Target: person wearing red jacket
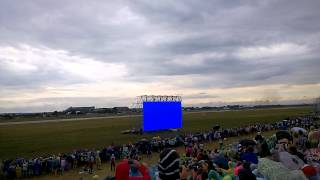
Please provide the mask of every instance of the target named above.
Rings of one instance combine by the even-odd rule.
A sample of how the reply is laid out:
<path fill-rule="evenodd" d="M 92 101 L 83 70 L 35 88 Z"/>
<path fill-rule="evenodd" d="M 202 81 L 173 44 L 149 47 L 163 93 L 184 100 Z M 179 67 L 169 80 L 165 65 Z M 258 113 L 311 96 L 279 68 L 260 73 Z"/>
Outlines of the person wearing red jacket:
<path fill-rule="evenodd" d="M 137 161 L 131 161 L 127 159 L 124 159 L 117 165 L 115 175 L 116 180 L 151 180 L 151 178 L 149 174 L 148 169 L 145 165 L 141 164 Z M 131 176 L 129 172 L 133 170 L 131 169 L 135 169 L 139 171 L 139 175 L 135 176 Z"/>

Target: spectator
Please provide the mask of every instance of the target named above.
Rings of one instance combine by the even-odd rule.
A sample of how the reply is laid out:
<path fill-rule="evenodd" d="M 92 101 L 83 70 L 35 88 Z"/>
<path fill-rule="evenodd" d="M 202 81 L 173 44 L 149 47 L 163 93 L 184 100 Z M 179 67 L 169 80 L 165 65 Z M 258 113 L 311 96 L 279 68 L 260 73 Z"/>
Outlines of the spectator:
<path fill-rule="evenodd" d="M 17 167 L 16 165 L 16 177 L 17 179 L 21 179 L 22 175 L 22 169 L 19 164 Z"/>
<path fill-rule="evenodd" d="M 27 177 L 28 175 L 28 164 L 25 160 L 22 165 L 22 177 Z"/>
<path fill-rule="evenodd" d="M 185 134 L 185 141 L 186 155 L 181 156 L 185 165 L 178 170 L 174 170 L 168 174 L 168 171 L 176 165 L 176 161 L 166 165 L 167 159 L 158 165 L 158 170 L 154 169 L 150 172 L 158 173 L 158 178 L 171 179 L 170 175 L 179 174 L 180 179 L 191 178 L 204 180 L 213 177 L 217 177 L 225 179 L 230 178 L 244 178 L 249 179 L 253 177 L 249 168 L 245 169 L 245 162 L 256 164 L 259 166 L 260 162 L 253 150 L 253 146 L 249 147 L 242 146 L 241 148 L 245 149 L 244 153 L 239 154 L 237 150 L 237 143 L 230 149 L 226 146 L 224 147 L 223 142 L 226 137 L 237 136 L 252 133 L 259 131 L 266 131 L 278 129 L 282 126 L 275 124 L 270 124 L 252 125 L 245 127 L 240 127 L 217 130 L 194 134 Z M 2 173 L 6 177 L 2 178 L 0 172 L 0 179 L 16 179 L 22 177 L 31 177 L 40 175 L 44 173 L 62 172 L 78 165 L 85 165 L 85 171 L 93 172 L 93 164 L 96 164 L 98 170 L 102 160 L 105 161 L 111 161 L 111 170 L 115 170 L 115 161 L 125 155 L 138 160 L 141 153 L 149 155 L 153 151 L 157 151 L 160 149 L 167 149 L 160 154 L 160 159 L 165 159 L 176 153 L 170 151 L 164 154 L 169 146 L 180 145 L 169 138 L 165 139 L 159 137 L 148 142 L 146 146 L 135 143 L 118 147 L 113 145 L 103 149 L 101 152 L 80 149 L 75 151 L 69 155 L 61 154 L 44 158 L 40 157 L 28 160 L 21 158 L 3 161 L 3 169 Z M 291 145 L 289 139 L 285 136 L 279 139 L 278 143 L 283 144 L 277 144 L 276 136 L 269 138 L 260 137 L 261 133 L 256 136 L 258 153 L 260 157 L 266 157 L 270 156 L 270 150 L 277 148 L 280 152 L 273 162 L 280 161 L 283 166 L 283 171 L 294 170 L 290 177 L 297 177 L 296 179 L 303 179 L 303 175 L 301 169 L 305 168 L 303 172 L 309 178 L 316 178 L 314 171 L 318 172 L 319 163 L 319 149 L 312 149 L 310 145 L 312 139 L 308 140 L 304 134 L 298 131 L 295 140 L 296 144 Z M 287 127 L 303 127 L 307 128 L 311 125 L 315 126 L 312 118 L 296 118 L 298 119 L 288 120 Z M 211 135 L 213 141 L 220 141 L 221 151 L 206 151 L 203 141 L 210 139 Z M 142 174 L 139 165 L 129 165 L 129 179 L 147 177 Z M 268 173 L 259 175 L 259 177 L 275 177 Z M 235 168 L 229 164 L 240 164 Z M 310 164 L 305 166 L 301 159 Z M 230 176 L 233 174 L 239 175 L 237 177 Z M 311 138 L 319 138 L 318 137 L 313 135 Z M 167 166 L 167 168 L 162 167 L 162 170 L 159 166 Z M 179 164 L 174 168 L 179 169 Z M 187 156 L 195 157 L 192 159 Z M 260 173 L 253 172 L 255 175 Z M 315 132 L 318 130 L 312 128 Z M 298 177 L 295 173 L 299 173 Z M 214 162 L 214 168 L 212 162 Z"/>
<path fill-rule="evenodd" d="M 159 174 L 159 178 L 162 180 L 175 180 L 180 179 L 179 169 L 180 157 L 176 150 L 172 149 L 164 149 L 160 154 L 160 158 L 158 166 Z"/>
<path fill-rule="evenodd" d="M 252 172 L 250 168 L 250 163 L 245 163 L 244 162 L 243 167 L 239 172 L 238 174 L 239 180 L 256 180 L 256 177 Z"/>
<path fill-rule="evenodd" d="M 101 168 L 101 159 L 99 155 L 97 155 L 95 159 L 96 159 L 96 165 L 98 170 L 102 169 Z"/>
<path fill-rule="evenodd" d="M 243 160 L 243 161 L 255 164 L 258 164 L 258 158 L 256 154 L 254 152 L 254 148 L 251 146 L 249 146 L 246 150 L 246 152 L 241 155 L 241 160 Z"/>
<path fill-rule="evenodd" d="M 61 174 L 63 175 L 64 172 L 67 164 L 65 163 L 67 163 L 65 158 L 61 158 L 60 162 L 61 166 Z"/>
<path fill-rule="evenodd" d="M 125 159 L 119 163 L 116 168 L 115 176 L 116 180 L 151 180 L 151 178 L 149 174 L 148 169 L 144 164 L 141 164 L 137 161 L 130 161 L 126 159 Z M 129 175 L 134 175 L 133 174 L 138 176 L 131 176 Z M 135 172 L 132 173 L 132 170 L 133 171 Z M 132 174 L 130 174 L 131 171 Z"/>
<path fill-rule="evenodd" d="M 115 170 L 115 156 L 113 153 L 111 156 L 110 167 L 110 169 L 111 171 Z"/>
<path fill-rule="evenodd" d="M 91 154 L 89 156 L 88 162 L 89 160 L 89 173 L 93 173 L 93 168 L 95 160 L 94 156 L 95 155 Z"/>
<path fill-rule="evenodd" d="M 297 150 L 301 152 L 305 151 L 306 147 L 307 138 L 301 130 L 299 132 L 299 137 L 297 143 Z"/>

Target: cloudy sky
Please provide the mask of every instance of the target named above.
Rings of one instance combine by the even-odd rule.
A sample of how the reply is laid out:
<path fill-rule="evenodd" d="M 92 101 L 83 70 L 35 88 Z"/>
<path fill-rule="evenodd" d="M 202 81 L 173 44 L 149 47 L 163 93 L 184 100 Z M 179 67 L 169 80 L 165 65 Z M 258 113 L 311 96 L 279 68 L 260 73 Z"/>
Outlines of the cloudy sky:
<path fill-rule="evenodd" d="M 239 103 L 245 104 L 270 102 L 275 103 L 289 103 L 306 101 L 320 95 L 320 10 L 320 0 L 237 0 L 233 1 L 171 0 L 154 1 L 146 0 L 89 1 L 85 0 L 32 0 L 28 1 L 8 0 L 0 0 L 0 112 L 25 112 L 61 110 L 69 106 L 87 106 L 94 105 L 98 107 L 132 105 L 137 95 L 182 95 L 184 105 L 217 105 Z"/>

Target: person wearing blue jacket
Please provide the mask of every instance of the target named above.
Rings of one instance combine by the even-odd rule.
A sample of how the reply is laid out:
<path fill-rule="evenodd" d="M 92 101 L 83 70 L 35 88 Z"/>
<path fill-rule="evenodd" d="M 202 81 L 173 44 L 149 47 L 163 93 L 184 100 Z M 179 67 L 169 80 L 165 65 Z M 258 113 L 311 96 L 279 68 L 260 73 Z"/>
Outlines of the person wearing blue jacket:
<path fill-rule="evenodd" d="M 258 164 L 258 158 L 256 154 L 255 155 L 254 150 L 252 146 L 250 146 L 246 149 L 246 153 L 245 151 L 241 156 L 241 160 L 247 162 L 254 164 Z"/>

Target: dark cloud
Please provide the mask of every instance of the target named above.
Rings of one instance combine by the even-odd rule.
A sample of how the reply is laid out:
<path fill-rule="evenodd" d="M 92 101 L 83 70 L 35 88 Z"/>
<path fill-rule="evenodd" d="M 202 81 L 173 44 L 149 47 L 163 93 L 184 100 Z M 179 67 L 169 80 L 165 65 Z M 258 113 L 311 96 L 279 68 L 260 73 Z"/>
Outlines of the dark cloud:
<path fill-rule="evenodd" d="M 217 86 L 253 85 L 267 83 L 300 83 L 309 82 L 314 83 L 318 82 L 316 76 L 319 76 L 319 72 L 312 67 L 319 64 L 317 60 L 319 53 L 314 52 L 319 50 L 319 45 L 316 44 L 316 39 L 320 39 L 319 32 L 319 24 L 316 19 L 320 14 L 317 10 L 320 6 L 319 2 L 313 1 L 308 3 L 299 1 L 262 1 L 258 3 L 255 1 L 239 1 L 233 4 L 226 4 L 213 1 L 204 4 L 193 1 L 162 3 L 155 3 L 148 1 L 138 1 L 141 3 L 133 3 L 133 10 L 145 16 L 150 24 L 159 24 L 159 26 L 169 29 L 168 38 L 173 38 L 158 44 L 152 49 L 152 53 L 161 54 L 165 57 L 161 59 L 156 57 L 147 60 L 153 63 L 138 64 L 138 68 L 133 70 L 142 73 L 148 73 L 158 75 L 176 75 L 199 74 L 217 76 L 222 77 L 221 81 L 213 84 Z M 244 61 L 231 55 L 226 57 L 222 61 L 218 61 L 204 57 L 205 61 L 202 65 L 186 66 L 182 65 L 170 64 L 170 62 L 176 55 L 191 55 L 195 53 L 204 53 L 212 52 L 225 53 L 229 54 L 238 49 L 243 47 L 260 46 L 266 46 L 284 42 L 297 43 L 301 43 L 311 48 L 313 52 L 306 52 L 315 55 L 311 58 L 290 56 L 281 56 L 269 58 L 265 61 L 261 61 L 257 58 L 250 61 Z M 203 82 L 211 86 L 212 83 Z M 287 59 L 295 59 L 290 61 Z"/>

